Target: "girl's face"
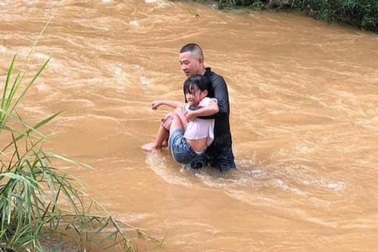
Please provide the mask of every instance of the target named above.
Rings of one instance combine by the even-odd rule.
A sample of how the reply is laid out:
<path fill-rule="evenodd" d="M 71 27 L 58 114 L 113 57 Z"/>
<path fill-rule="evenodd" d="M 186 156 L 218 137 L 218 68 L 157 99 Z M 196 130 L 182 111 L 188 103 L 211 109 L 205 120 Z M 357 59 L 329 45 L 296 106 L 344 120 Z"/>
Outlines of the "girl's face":
<path fill-rule="evenodd" d="M 186 93 L 186 97 L 187 101 L 191 104 L 198 105 L 201 100 L 205 97 L 207 96 L 207 90 L 201 91 L 198 87 L 194 87 L 189 94 L 189 92 Z"/>

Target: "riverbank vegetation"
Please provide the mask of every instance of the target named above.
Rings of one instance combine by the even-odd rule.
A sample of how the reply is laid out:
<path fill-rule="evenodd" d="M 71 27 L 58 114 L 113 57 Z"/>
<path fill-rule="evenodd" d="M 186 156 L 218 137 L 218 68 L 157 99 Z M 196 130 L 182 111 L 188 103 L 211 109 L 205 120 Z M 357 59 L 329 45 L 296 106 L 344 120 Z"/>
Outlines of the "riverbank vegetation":
<path fill-rule="evenodd" d="M 31 125 L 21 118 L 23 99 L 37 79 L 48 65 L 49 59 L 41 66 L 35 75 L 30 77 L 28 73 L 27 61 L 31 53 L 30 53 L 21 67 L 17 67 L 17 56 L 13 57 L 4 79 L 5 83 L 0 86 L 0 252 L 27 251 L 108 251 L 138 251 L 133 241 L 141 237 L 152 239 L 142 231 L 126 223 L 117 221 L 90 197 L 78 189 L 79 184 L 76 180 L 53 165 L 53 161 L 60 163 L 70 162 L 75 165 L 79 165 L 57 154 L 46 152 L 44 146 L 45 136 L 41 133 L 42 128 L 58 116 L 59 112 L 45 118 Z"/>
<path fill-rule="evenodd" d="M 214 0 L 212 5 L 219 9 L 240 8 L 249 8 L 255 10 L 271 10 L 280 11 L 284 10 L 289 11 L 302 12 L 319 20 L 326 20 L 329 24 L 338 23 L 343 23 L 358 27 L 363 30 L 378 32 L 378 0 Z M 193 0 L 197 2 L 208 2 L 210 1 Z"/>

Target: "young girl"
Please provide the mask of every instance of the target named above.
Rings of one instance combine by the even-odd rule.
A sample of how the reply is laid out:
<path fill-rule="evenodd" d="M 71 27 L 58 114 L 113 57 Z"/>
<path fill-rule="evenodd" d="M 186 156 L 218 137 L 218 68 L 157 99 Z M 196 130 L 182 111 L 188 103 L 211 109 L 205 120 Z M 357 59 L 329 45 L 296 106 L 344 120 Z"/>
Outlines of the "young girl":
<path fill-rule="evenodd" d="M 200 114 L 203 116 L 210 116 L 220 111 L 216 99 L 208 97 L 213 95 L 211 84 L 207 77 L 199 75 L 193 75 L 184 82 L 184 90 L 188 103 L 184 103 L 173 101 L 155 101 L 152 105 L 152 109 L 157 109 L 159 106 L 164 105 L 176 108 L 172 115 L 172 122 L 169 131 L 169 139 L 168 146 L 172 155 L 178 163 L 188 164 L 195 160 L 200 155 L 204 153 L 206 149 L 212 142 L 214 138 L 214 119 L 205 119 L 195 118 Z M 166 138 L 167 130 L 161 127 L 158 132 L 155 142 L 143 146 L 142 149 L 149 151 L 160 149 L 164 144 Z M 194 107 L 196 109 L 190 109 Z"/>

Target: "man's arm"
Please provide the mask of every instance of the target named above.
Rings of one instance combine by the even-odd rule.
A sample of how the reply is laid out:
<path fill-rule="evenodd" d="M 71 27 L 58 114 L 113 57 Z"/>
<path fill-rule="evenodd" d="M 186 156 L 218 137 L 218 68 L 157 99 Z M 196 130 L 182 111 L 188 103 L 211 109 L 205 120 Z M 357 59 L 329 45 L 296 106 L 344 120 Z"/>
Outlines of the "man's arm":
<path fill-rule="evenodd" d="M 199 118 L 204 119 L 214 119 L 218 117 L 224 117 L 228 115 L 229 111 L 229 106 L 228 91 L 226 83 L 222 76 L 217 75 L 213 73 L 209 76 L 214 92 L 214 98 L 217 99 L 218 103 L 219 110 L 216 114 L 212 115 L 200 115 Z"/>
<path fill-rule="evenodd" d="M 190 109 L 190 106 L 186 116 L 188 120 L 192 120 L 197 117 L 201 118 L 204 116 L 211 116 L 217 113 L 218 113 L 219 109 L 218 105 L 215 99 L 206 98 L 210 100 L 208 100 L 206 105 L 201 107 L 197 107 L 197 109 L 193 110 Z"/>

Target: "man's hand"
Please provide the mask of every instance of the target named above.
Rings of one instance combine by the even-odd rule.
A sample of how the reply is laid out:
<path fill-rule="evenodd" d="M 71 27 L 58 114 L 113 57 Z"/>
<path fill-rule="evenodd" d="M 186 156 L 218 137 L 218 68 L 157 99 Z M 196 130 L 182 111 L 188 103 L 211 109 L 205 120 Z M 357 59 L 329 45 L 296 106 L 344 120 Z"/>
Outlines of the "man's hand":
<path fill-rule="evenodd" d="M 196 120 L 194 119 L 198 116 L 196 116 L 196 112 L 192 110 L 189 110 L 185 115 L 188 122 L 191 121 Z"/>
<path fill-rule="evenodd" d="M 195 105 L 190 105 L 189 108 L 188 112 L 186 113 L 186 117 L 188 121 L 192 121 L 197 117 L 197 113 L 195 111 L 203 107 Z"/>

